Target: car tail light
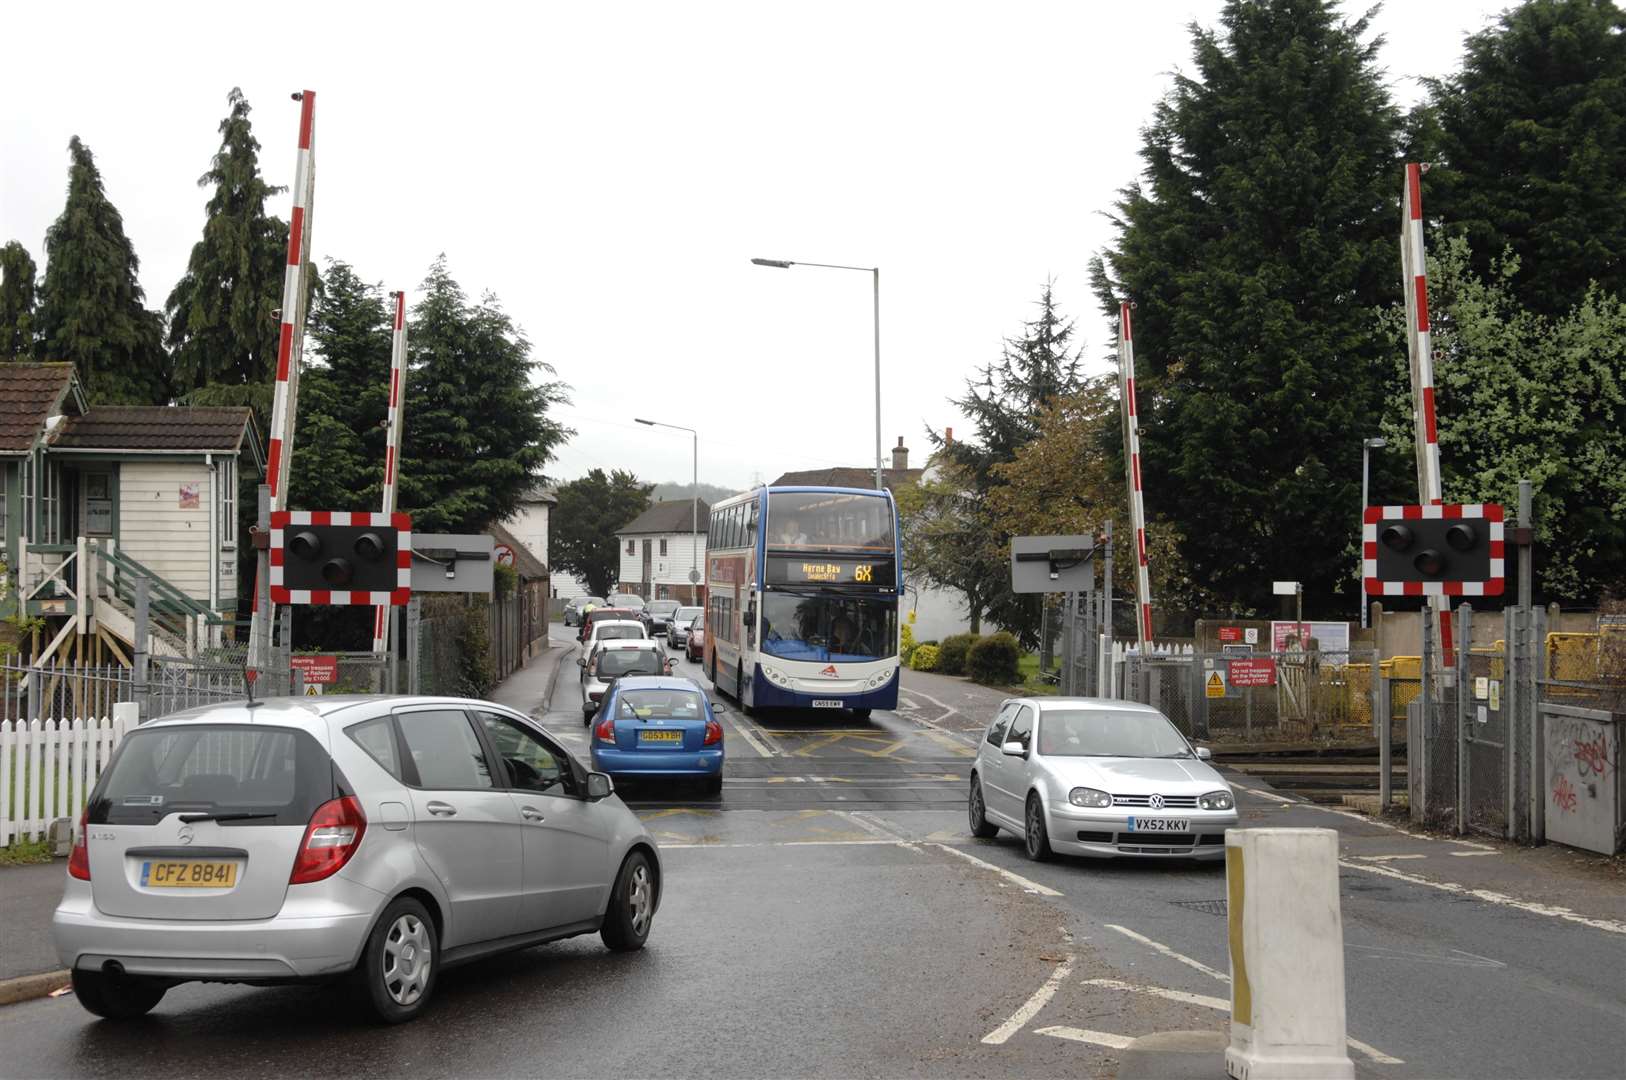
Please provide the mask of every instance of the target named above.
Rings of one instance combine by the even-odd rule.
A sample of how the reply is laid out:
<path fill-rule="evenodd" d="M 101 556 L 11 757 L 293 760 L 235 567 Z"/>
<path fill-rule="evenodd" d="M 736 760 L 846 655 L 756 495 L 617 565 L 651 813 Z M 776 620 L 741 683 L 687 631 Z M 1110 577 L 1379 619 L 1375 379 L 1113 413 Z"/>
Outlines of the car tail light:
<path fill-rule="evenodd" d="M 705 727 L 704 745 L 708 746 L 721 743 L 723 738 L 723 730 L 721 726 L 715 719 L 707 721 Z"/>
<path fill-rule="evenodd" d="M 91 875 L 87 844 L 88 807 L 81 813 L 67 868 L 70 876 L 76 879 L 90 881 Z"/>
<path fill-rule="evenodd" d="M 615 742 L 614 722 L 612 716 L 606 715 L 595 728 L 595 736 L 598 742 L 613 745 Z"/>
<path fill-rule="evenodd" d="M 332 875 L 345 865 L 359 847 L 366 830 L 366 820 L 359 800 L 354 796 L 346 796 L 323 803 L 313 814 L 308 824 L 289 879 L 290 884 L 308 883 L 322 880 Z"/>

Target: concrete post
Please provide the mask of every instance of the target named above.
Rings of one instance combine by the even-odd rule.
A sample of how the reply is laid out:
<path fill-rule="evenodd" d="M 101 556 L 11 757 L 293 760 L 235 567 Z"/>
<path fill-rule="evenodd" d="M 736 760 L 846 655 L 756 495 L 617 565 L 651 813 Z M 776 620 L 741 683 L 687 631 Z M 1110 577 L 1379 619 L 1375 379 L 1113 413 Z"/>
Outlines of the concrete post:
<path fill-rule="evenodd" d="M 1548 617 L 1543 609 L 1537 608 L 1524 614 L 1527 622 L 1525 661 L 1523 668 L 1523 707 L 1530 719 L 1531 737 L 1531 797 L 1532 813 L 1530 826 L 1531 842 L 1538 845 L 1545 843 L 1545 820 L 1547 772 L 1545 766 L 1545 719 L 1541 706 L 1541 684 L 1546 676 L 1545 643 Z"/>
<path fill-rule="evenodd" d="M 294 693 L 291 672 L 293 613 L 293 606 L 285 606 L 279 613 L 280 630 L 277 657 L 278 679 L 280 684 L 291 697 Z"/>
<path fill-rule="evenodd" d="M 1464 602 L 1458 610 L 1456 661 L 1457 673 L 1456 683 L 1457 757 L 1457 789 L 1455 803 L 1455 827 L 1458 835 L 1464 835 L 1467 831 L 1469 813 L 1468 806 L 1470 778 L 1470 725 L 1475 722 L 1471 661 L 1472 606 Z"/>
<path fill-rule="evenodd" d="M 134 597 L 132 670 L 134 697 L 141 709 L 141 719 L 152 719 L 148 680 L 150 629 L 150 580 L 144 575 L 138 575 L 133 578 Z"/>
<path fill-rule="evenodd" d="M 1103 626 L 1103 687 L 1100 695 L 1107 698 L 1116 698 L 1115 678 L 1116 674 L 1112 660 L 1113 624 L 1112 620 L 1113 572 L 1113 553 L 1112 522 L 1110 518 L 1105 521 L 1103 528 L 1104 539 L 1103 604 L 1102 620 Z"/>
<path fill-rule="evenodd" d="M 408 686 L 407 693 L 416 695 L 421 693 L 420 649 L 421 617 L 421 597 L 417 594 L 413 594 L 408 601 L 407 610 L 406 644 L 407 648 Z"/>
<path fill-rule="evenodd" d="M 1434 632 L 1435 622 L 1430 602 L 1425 600 L 1421 612 L 1421 651 L 1419 703 L 1419 741 L 1408 745 L 1408 766 L 1419 774 L 1417 814 L 1426 822 L 1429 808 L 1429 767 L 1433 743 L 1437 734 L 1434 674 L 1433 666 L 1435 649 Z"/>

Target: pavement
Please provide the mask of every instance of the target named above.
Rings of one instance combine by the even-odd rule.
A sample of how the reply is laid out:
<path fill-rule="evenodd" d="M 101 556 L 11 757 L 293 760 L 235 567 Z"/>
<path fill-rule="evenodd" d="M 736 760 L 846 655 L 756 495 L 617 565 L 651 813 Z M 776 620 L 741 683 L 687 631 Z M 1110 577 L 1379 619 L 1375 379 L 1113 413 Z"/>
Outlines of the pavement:
<path fill-rule="evenodd" d="M 447 972 L 427 1016 L 391 1030 L 360 1025 L 337 989 L 186 985 L 172 990 L 148 1020 L 124 1026 L 94 1021 L 69 996 L 0 1008 L 0 1074 L 23 1076 L 199 1076 L 225 1073 L 640 1076 L 1216 1076 L 1229 996 L 1223 868 L 1177 861 L 1028 861 L 1014 836 L 975 841 L 965 830 L 965 779 L 982 729 L 1003 695 L 953 679 L 907 672 L 899 709 L 860 720 L 849 715 L 726 711 L 728 766 L 720 799 L 678 786 L 617 786 L 661 843 L 667 889 L 648 949 L 615 955 L 587 936 Z M 1350 1049 L 1358 1077 L 1619 1077 L 1626 1050 L 1626 885 L 1586 864 L 1491 844 L 1411 834 L 1395 824 L 1304 802 L 1258 778 L 1234 774 L 1244 825 L 1320 826 L 1338 829 Z M 556 627 L 558 645 L 497 692 L 541 721 L 577 753 L 587 750 L 571 644 Z M 696 665 L 679 670 L 705 684 Z"/>

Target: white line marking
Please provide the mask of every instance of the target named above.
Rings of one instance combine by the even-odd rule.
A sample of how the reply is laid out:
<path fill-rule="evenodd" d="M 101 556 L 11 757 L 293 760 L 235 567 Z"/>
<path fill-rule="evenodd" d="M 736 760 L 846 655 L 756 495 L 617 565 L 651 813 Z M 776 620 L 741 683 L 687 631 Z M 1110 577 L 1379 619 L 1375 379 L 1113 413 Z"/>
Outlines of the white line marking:
<path fill-rule="evenodd" d="M 893 830 L 878 823 L 868 820 L 857 812 L 831 811 L 837 816 L 849 821 L 875 836 L 900 845 L 912 851 L 918 852 L 919 848 L 905 837 Z"/>
<path fill-rule="evenodd" d="M 899 840 L 868 839 L 870 840 L 818 840 L 794 841 L 669 843 L 664 841 L 659 846 L 662 851 L 675 849 L 746 848 L 764 848 L 802 846 L 890 846 L 918 850 L 915 846 Z"/>
<path fill-rule="evenodd" d="M 1388 854 L 1386 855 L 1360 855 L 1351 857 L 1359 860 L 1379 863 L 1397 860 L 1415 860 L 1428 858 L 1427 854 Z"/>
<path fill-rule="evenodd" d="M 1084 981 L 1084 985 L 1154 996 L 1169 1000 L 1228 1012 L 1231 1008 L 1230 1000 L 1221 998 L 1152 986 L 1140 986 L 1112 979 L 1098 978 Z"/>
<path fill-rule="evenodd" d="M 1110 1033 L 1062 1026 L 1053 1026 L 1036 1030 L 1037 1034 L 1097 1045 L 1115 1049 L 1125 1049 L 1132 1045 L 1134 1039 Z"/>
<path fill-rule="evenodd" d="M 1611 920 L 1589 918 L 1566 908 L 1521 900 L 1506 894 L 1486 889 L 1472 889 L 1455 883 L 1435 881 L 1384 866 L 1359 863 L 1340 859 L 1339 864 L 1348 868 L 1376 874 L 1458 895 L 1469 896 L 1496 905 L 1509 907 L 1532 914 L 1561 919 L 1616 934 L 1626 935 L 1626 923 Z"/>
<path fill-rule="evenodd" d="M 1297 800 L 1261 790 L 1252 788 L 1245 787 L 1241 785 L 1234 785 L 1242 790 L 1259 797 L 1280 803 L 1287 804 L 1296 804 Z"/>
<path fill-rule="evenodd" d="M 991 871 L 1011 882 L 1039 895 L 1050 897 L 1062 897 L 1062 893 L 1028 879 L 945 844 L 933 842 L 933 846 L 980 867 Z"/>
<path fill-rule="evenodd" d="M 1161 943 L 1157 942 L 1123 926 L 1108 923 L 1108 928 L 1118 932 L 1168 957 L 1222 982 L 1230 982 L 1228 974 L 1216 970 Z"/>
<path fill-rule="evenodd" d="M 1395 1065 L 1404 1064 L 1403 1060 L 1385 1053 L 1359 1040 L 1346 1036 L 1347 1045 L 1367 1057 L 1375 1063 Z"/>
<path fill-rule="evenodd" d="M 1074 963 L 1074 956 L 1067 955 L 1037 991 L 1005 1022 L 981 1040 L 984 1045 L 1001 1045 L 1023 1028 L 1051 999 L 1070 973 Z"/>
<path fill-rule="evenodd" d="M 738 723 L 731 722 L 730 726 L 745 740 L 760 757 L 774 757 L 773 751 L 756 738 L 750 730 Z M 734 720 L 734 713 L 724 713 L 725 718 Z"/>
<path fill-rule="evenodd" d="M 916 716 L 910 715 L 909 719 L 950 737 L 966 745 L 975 747 L 978 742 L 976 737 L 944 727 L 938 723 Z M 913 690 L 909 692 L 922 698 L 945 711 L 945 716 L 950 715 L 965 716 L 960 711 L 918 691 Z"/>
<path fill-rule="evenodd" d="M 1483 851 L 1477 850 L 1471 850 L 1469 851 L 1461 851 L 1448 853 L 1454 857 L 1478 857 L 1497 854 L 1494 850 Z"/>
<path fill-rule="evenodd" d="M 1378 946 L 1348 945 L 1347 949 L 1365 954 L 1365 959 L 1433 963 L 1437 964 L 1485 968 L 1505 968 L 1506 964 L 1486 957 L 1456 949 L 1449 950 L 1456 955 L 1426 955 Z"/>

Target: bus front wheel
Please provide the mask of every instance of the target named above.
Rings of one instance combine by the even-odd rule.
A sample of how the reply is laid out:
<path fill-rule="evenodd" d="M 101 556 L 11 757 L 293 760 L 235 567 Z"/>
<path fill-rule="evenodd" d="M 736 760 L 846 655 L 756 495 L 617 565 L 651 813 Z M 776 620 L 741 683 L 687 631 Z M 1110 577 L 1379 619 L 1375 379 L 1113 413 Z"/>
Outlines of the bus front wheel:
<path fill-rule="evenodd" d="M 853 713 L 856 719 L 868 720 L 872 713 L 872 709 L 868 707 L 853 708 Z"/>
<path fill-rule="evenodd" d="M 749 716 L 754 712 L 753 708 L 746 702 L 744 685 L 743 664 L 737 669 L 736 680 L 736 699 L 740 707 L 742 714 Z"/>

